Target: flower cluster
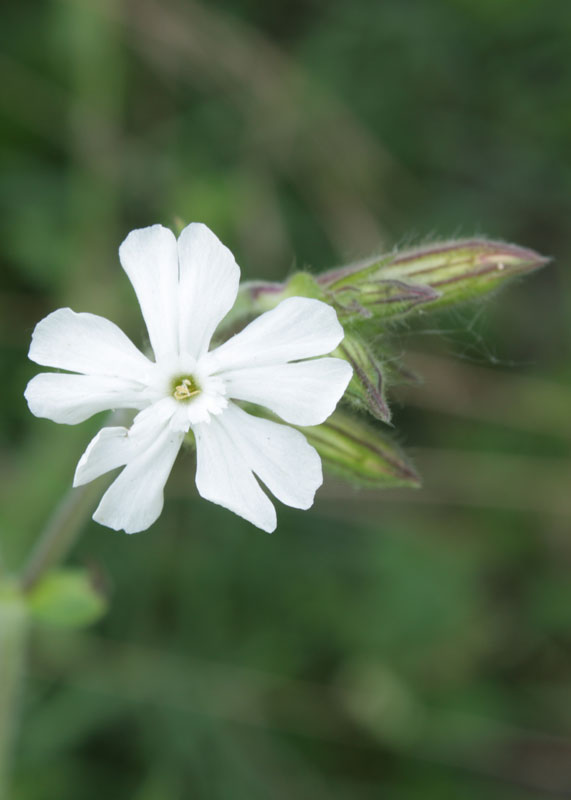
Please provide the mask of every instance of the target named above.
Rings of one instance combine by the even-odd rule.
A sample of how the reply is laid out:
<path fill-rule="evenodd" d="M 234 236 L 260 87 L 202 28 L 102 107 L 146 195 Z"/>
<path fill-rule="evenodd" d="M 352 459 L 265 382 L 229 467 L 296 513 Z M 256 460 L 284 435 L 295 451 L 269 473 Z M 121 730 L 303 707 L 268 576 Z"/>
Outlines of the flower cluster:
<path fill-rule="evenodd" d="M 76 424 L 105 409 L 128 408 L 139 410 L 131 427 L 104 427 L 93 439 L 78 463 L 73 484 L 79 486 L 121 466 L 123 470 L 108 488 L 93 516 L 98 523 L 130 533 L 147 529 L 162 512 L 164 487 L 185 436 L 192 430 L 196 443 L 196 486 L 202 497 L 229 509 L 269 533 L 276 528 L 276 511 L 256 477 L 283 503 L 302 510 L 310 507 L 323 478 L 320 456 L 297 429 L 251 414 L 239 406 L 240 401 L 262 406 L 291 425 L 310 426 L 321 424 L 334 410 L 351 379 L 352 369 L 345 360 L 325 356 L 335 349 L 345 335 L 332 306 L 315 299 L 292 296 L 260 316 L 220 346 L 209 349 L 214 332 L 236 301 L 240 272 L 232 254 L 204 224 L 187 225 L 178 239 L 160 224 L 131 232 L 119 249 L 120 261 L 136 292 L 155 359 L 147 358 L 116 325 L 100 316 L 63 309 L 55 311 L 37 325 L 28 356 L 38 364 L 66 371 L 39 374 L 29 382 L 25 395 L 32 413 L 59 423 Z"/>

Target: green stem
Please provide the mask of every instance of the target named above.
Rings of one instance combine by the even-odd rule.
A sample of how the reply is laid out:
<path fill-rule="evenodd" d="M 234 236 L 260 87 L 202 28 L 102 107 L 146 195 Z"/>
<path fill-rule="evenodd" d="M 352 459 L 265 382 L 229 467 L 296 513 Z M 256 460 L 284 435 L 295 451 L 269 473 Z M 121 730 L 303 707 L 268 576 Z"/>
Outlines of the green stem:
<path fill-rule="evenodd" d="M 102 491 L 102 486 L 110 480 L 107 476 L 83 486 L 70 490 L 58 506 L 40 535 L 18 579 L 0 584 L 0 800 L 7 798 L 9 773 L 22 678 L 25 666 L 25 656 L 28 622 L 24 593 L 28 591 L 54 566 L 60 563 L 71 548 Z M 124 421 L 124 412 L 114 412 L 107 421 L 111 424 L 116 424 Z"/>
<path fill-rule="evenodd" d="M 6 587 L 0 594 L 0 798 L 8 798 L 9 767 L 10 763 L 24 666 L 24 660 L 27 636 L 27 618 L 25 605 L 17 591 Z"/>
<path fill-rule="evenodd" d="M 71 490 L 63 499 L 39 537 L 25 565 L 21 575 L 21 585 L 25 592 L 31 589 L 50 568 L 60 563 L 73 545 L 85 521 L 101 492 L 101 480 L 93 482 Z"/>
<path fill-rule="evenodd" d="M 107 475 L 90 483 L 70 490 L 60 503 L 38 538 L 34 547 L 20 575 L 20 586 L 25 591 L 31 589 L 50 568 L 60 563 L 70 550 L 97 500 L 102 495 L 104 487 L 109 483 L 111 477 Z M 111 413 L 106 422 L 107 427 L 127 424 L 128 416 L 124 410 L 118 410 Z"/>

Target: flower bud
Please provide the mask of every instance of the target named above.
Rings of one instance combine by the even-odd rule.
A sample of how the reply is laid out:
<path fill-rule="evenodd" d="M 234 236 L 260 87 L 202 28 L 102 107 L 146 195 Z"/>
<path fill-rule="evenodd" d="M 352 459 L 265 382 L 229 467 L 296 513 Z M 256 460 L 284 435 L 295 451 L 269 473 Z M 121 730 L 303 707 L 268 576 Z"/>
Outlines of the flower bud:
<path fill-rule="evenodd" d="M 313 276 L 306 272 L 296 272 L 285 282 L 246 281 L 241 283 L 234 311 L 236 316 L 244 315 L 259 314 L 272 309 L 285 299 L 296 296 L 308 297 L 327 301 L 322 290 Z"/>
<path fill-rule="evenodd" d="M 383 317 L 402 316 L 421 304 L 430 311 L 478 297 L 488 293 L 515 276 L 529 272 L 546 264 L 548 260 L 531 250 L 514 245 L 480 239 L 469 239 L 428 245 L 323 273 L 317 280 L 340 313 L 340 317 L 353 315 Z"/>
<path fill-rule="evenodd" d="M 402 280 L 388 276 L 384 277 L 382 261 L 375 261 L 372 265 L 358 268 L 352 273 L 352 266 L 332 273 L 325 273 L 318 278 L 320 285 L 323 289 L 326 300 L 334 306 L 342 322 L 358 319 L 386 319 L 406 314 L 418 306 L 430 303 L 441 296 L 439 292 L 427 285 Z M 335 275 L 330 283 L 330 275 Z"/>
<path fill-rule="evenodd" d="M 318 451 L 326 468 L 359 485 L 378 488 L 409 487 L 416 488 L 421 484 L 417 474 L 393 440 L 385 434 L 381 427 L 368 424 L 363 418 L 337 410 L 327 421 L 318 426 L 300 428 L 308 440 Z"/>
<path fill-rule="evenodd" d="M 332 355 L 347 360 L 353 368 L 353 375 L 345 394 L 345 398 L 358 408 L 365 410 L 381 421 L 389 423 L 391 415 L 386 399 L 386 382 L 381 361 L 375 355 L 371 349 L 359 335 L 352 331 L 346 331 L 342 342 Z"/>

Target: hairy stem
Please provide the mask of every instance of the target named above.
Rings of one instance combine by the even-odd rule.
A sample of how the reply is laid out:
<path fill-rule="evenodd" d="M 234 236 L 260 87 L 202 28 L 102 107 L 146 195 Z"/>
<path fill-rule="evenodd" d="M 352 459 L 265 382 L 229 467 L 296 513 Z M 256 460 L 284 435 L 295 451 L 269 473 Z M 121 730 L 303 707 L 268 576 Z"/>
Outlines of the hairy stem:
<path fill-rule="evenodd" d="M 85 521 L 101 492 L 101 481 L 93 482 L 71 490 L 62 500 L 40 535 L 25 565 L 21 575 L 21 586 L 26 591 L 33 587 L 43 575 L 53 567 L 61 562 L 73 545 Z"/>
<path fill-rule="evenodd" d="M 70 490 L 60 503 L 42 531 L 20 575 L 20 585 L 25 592 L 33 587 L 44 574 L 62 561 L 73 545 L 85 521 L 110 478 L 106 475 L 90 483 Z M 109 426 L 125 425 L 128 420 L 128 414 L 123 410 L 118 410 L 111 413 L 105 423 Z"/>

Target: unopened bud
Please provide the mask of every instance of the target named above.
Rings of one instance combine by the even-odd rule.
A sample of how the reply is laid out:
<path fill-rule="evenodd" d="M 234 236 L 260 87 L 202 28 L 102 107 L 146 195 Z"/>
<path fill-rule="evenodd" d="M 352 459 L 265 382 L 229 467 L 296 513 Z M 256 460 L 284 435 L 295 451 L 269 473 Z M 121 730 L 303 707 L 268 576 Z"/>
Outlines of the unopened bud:
<path fill-rule="evenodd" d="M 421 484 L 419 477 L 398 446 L 382 429 L 381 426 L 368 424 L 364 418 L 336 411 L 327 421 L 318 426 L 300 428 L 308 440 L 318 451 L 326 468 L 360 485 L 381 488 L 404 487 L 417 487 Z"/>
<path fill-rule="evenodd" d="M 353 368 L 353 375 L 345 394 L 345 398 L 355 406 L 368 412 L 378 419 L 389 423 L 391 415 L 386 399 L 386 380 L 381 361 L 377 358 L 372 350 L 359 335 L 352 331 L 346 331 L 343 341 L 332 355 L 342 358 L 348 361 Z"/>
<path fill-rule="evenodd" d="M 326 299 L 335 307 L 341 321 L 376 318 L 385 319 L 404 315 L 420 305 L 431 303 L 440 296 L 439 292 L 427 285 L 403 280 L 384 274 L 383 260 L 376 260 L 371 264 L 344 268 L 325 273 L 318 277 L 319 284 L 324 291 Z"/>
<path fill-rule="evenodd" d="M 325 273 L 318 277 L 319 284 L 341 312 L 347 315 L 390 317 L 406 314 L 421 303 L 430 311 L 478 297 L 488 293 L 515 276 L 524 274 L 545 265 L 549 261 L 534 251 L 514 245 L 480 239 L 471 239 L 429 245 L 371 260 Z"/>
<path fill-rule="evenodd" d="M 307 297 L 325 300 L 324 294 L 314 277 L 306 272 L 296 272 L 284 283 L 257 281 L 248 281 L 241 283 L 237 299 L 232 315 L 240 316 L 255 314 L 259 314 L 272 309 L 285 299 L 296 296 Z"/>

